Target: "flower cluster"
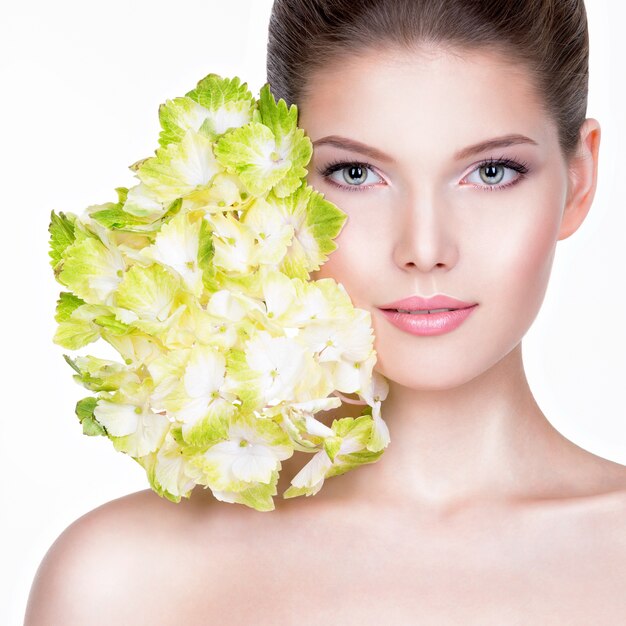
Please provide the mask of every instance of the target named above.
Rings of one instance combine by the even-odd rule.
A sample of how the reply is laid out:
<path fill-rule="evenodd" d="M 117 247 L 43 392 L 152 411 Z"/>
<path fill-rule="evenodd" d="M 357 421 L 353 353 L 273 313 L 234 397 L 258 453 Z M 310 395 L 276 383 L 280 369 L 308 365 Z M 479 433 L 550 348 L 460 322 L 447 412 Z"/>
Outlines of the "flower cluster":
<path fill-rule="evenodd" d="M 117 202 L 89 206 L 81 216 L 53 211 L 50 226 L 50 255 L 55 277 L 64 287 L 57 302 L 55 343 L 74 351 L 101 338 L 121 354 L 120 362 L 90 356 L 64 357 L 75 371 L 75 379 L 93 393 L 75 405 L 85 435 L 107 435 L 115 449 L 129 455 L 145 469 L 152 490 L 177 503 L 199 483 L 221 501 L 243 504 L 261 511 L 273 510 L 281 461 L 291 457 L 296 449 L 313 455 L 282 494 L 284 498 L 317 494 L 325 479 L 378 459 L 389 442 L 389 433 L 379 411 L 388 389 L 385 379 L 372 369 L 376 360 L 369 312 L 354 307 L 343 286 L 330 279 L 311 280 L 310 275 L 327 260 L 347 216 L 304 181 L 313 146 L 303 130 L 297 127 L 297 107 L 275 99 L 266 83 L 257 101 L 240 79 L 209 74 L 184 96 L 167 101 L 159 107 L 160 135 L 155 155 L 129 166 L 139 182 L 132 188 L 117 187 Z M 341 406 L 344 393 L 355 393 L 362 399 L 361 415 L 334 420 L 329 427 L 314 414 Z"/>

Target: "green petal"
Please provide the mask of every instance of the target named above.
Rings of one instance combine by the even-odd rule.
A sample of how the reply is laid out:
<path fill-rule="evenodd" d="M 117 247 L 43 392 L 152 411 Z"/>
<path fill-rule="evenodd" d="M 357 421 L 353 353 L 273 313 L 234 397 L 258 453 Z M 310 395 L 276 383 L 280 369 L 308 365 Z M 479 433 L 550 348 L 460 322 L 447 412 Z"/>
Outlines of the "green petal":
<path fill-rule="evenodd" d="M 192 192 L 197 189 L 201 189 L 208 185 L 216 174 L 223 170 L 213 155 L 213 144 L 211 140 L 202 134 L 189 130 L 184 136 L 180 143 L 170 143 L 165 147 L 156 150 L 156 156 L 142 161 L 137 170 L 137 175 L 144 184 L 151 189 L 158 201 L 166 203 L 171 202 Z"/>
<path fill-rule="evenodd" d="M 275 139 L 270 129 L 264 125 L 254 121 L 247 125 L 228 132 L 219 139 L 215 146 L 215 155 L 219 162 L 232 173 L 237 173 L 250 193 L 256 196 L 263 196 L 288 173 L 292 166 L 292 162 L 288 159 L 279 154 Z"/>
<path fill-rule="evenodd" d="M 172 100 L 168 100 L 159 106 L 159 119 L 163 129 L 160 133 L 159 138 L 159 144 L 164 147 L 173 142 L 177 143 L 181 141 L 187 131 L 191 128 L 194 132 L 198 132 L 203 123 L 210 113 L 207 109 L 188 97 L 177 97 Z"/>
<path fill-rule="evenodd" d="M 91 237 L 76 242 L 65 250 L 64 256 L 59 277 L 59 281 L 71 289 L 75 295 L 89 303 L 98 304 L 108 304 L 110 296 L 120 281 L 125 265 L 123 258 L 117 249 L 108 248 L 99 240 Z"/>
<path fill-rule="evenodd" d="M 211 73 L 198 82 L 196 88 L 188 92 L 186 96 L 208 110 L 209 115 L 203 126 L 203 131 L 213 138 L 222 134 L 232 127 L 239 127 L 249 122 L 256 105 L 255 100 L 248 88 L 246 83 L 242 84 L 240 78 L 236 76 L 232 78 L 224 78 L 217 74 Z"/>
<path fill-rule="evenodd" d="M 182 430 L 185 441 L 191 445 L 196 446 L 205 446 L 228 437 L 228 426 L 231 419 L 237 411 L 237 407 L 231 404 L 224 402 L 214 402 L 208 406 L 206 415 L 195 423 L 191 428 L 187 429 L 183 426 Z"/>
<path fill-rule="evenodd" d="M 75 310 L 86 303 L 83 300 L 68 292 L 61 292 L 56 307 L 55 320 L 60 323 L 67 321 Z"/>
<path fill-rule="evenodd" d="M 89 355 L 85 356 L 78 356 L 73 360 L 66 356 L 65 359 L 77 373 L 75 376 L 75 380 L 87 388 L 93 391 L 105 391 L 109 392 L 116 391 L 121 387 L 130 385 L 137 384 L 139 380 L 137 375 L 134 370 L 125 365 L 111 360 L 101 359 Z"/>
<path fill-rule="evenodd" d="M 186 471 L 189 459 L 187 454 L 183 452 L 174 438 L 170 429 L 166 437 L 163 444 L 155 455 L 154 474 L 154 482 L 160 485 L 163 490 L 164 490 L 179 501 L 181 497 L 189 497 L 190 493 L 195 486 L 195 483 L 190 475 Z"/>
<path fill-rule="evenodd" d="M 259 511 L 265 512 L 274 510 L 275 507 L 272 496 L 277 494 L 277 486 L 279 470 L 275 470 L 269 483 L 258 483 L 254 486 L 238 492 L 239 502 L 247 506 Z"/>
<path fill-rule="evenodd" d="M 76 350 L 86 345 L 95 341 L 101 337 L 101 333 L 99 329 L 92 324 L 86 322 L 69 320 L 60 324 L 56 330 L 53 339 L 54 343 L 67 349 Z"/>
<path fill-rule="evenodd" d="M 128 190 L 124 200 L 119 203 L 125 213 L 138 217 L 150 222 L 163 216 L 166 211 L 163 203 L 159 202 L 158 197 L 144 183 L 139 183 Z"/>
<path fill-rule="evenodd" d="M 259 112 L 261 122 L 271 130 L 275 139 L 278 153 L 292 164 L 287 174 L 274 187 L 274 194 L 278 197 L 284 197 L 292 193 L 302 184 L 302 180 L 307 174 L 306 166 L 312 155 L 312 145 L 310 139 L 304 134 L 304 130 L 297 127 L 297 107 L 293 103 L 288 111 L 286 103 L 281 97 L 277 104 L 270 90 L 269 82 L 260 89 Z"/>
<path fill-rule="evenodd" d="M 155 264 L 148 267 L 135 265 L 125 274 L 116 294 L 116 304 L 121 307 L 129 309 L 134 312 L 142 319 L 164 321 L 170 314 L 176 302 L 176 298 L 180 284 L 178 279 L 160 265 Z"/>
<path fill-rule="evenodd" d="M 373 424 L 370 438 L 367 444 L 367 449 L 373 452 L 377 452 L 387 447 L 390 442 L 390 435 L 388 427 L 381 415 L 381 402 L 377 401 L 372 409 L 373 413 Z"/>
<path fill-rule="evenodd" d="M 157 414 L 153 414 L 139 419 L 136 431 L 130 434 L 118 437 L 110 435 L 110 438 L 116 450 L 129 454 L 130 456 L 137 457 L 143 456 L 159 449 L 167 433 L 170 426 L 170 421 L 165 416 Z"/>
<path fill-rule="evenodd" d="M 106 203 L 102 205 L 94 205 L 86 209 L 94 220 L 106 228 L 114 230 L 144 230 L 149 226 L 149 222 L 145 219 L 132 214 L 126 211 L 120 203 Z"/>
<path fill-rule="evenodd" d="M 260 408 L 263 396 L 259 381 L 259 374 L 250 368 L 247 362 L 245 351 L 233 349 L 227 355 L 225 387 L 228 391 L 235 393 L 242 401 L 242 411 L 252 410 Z"/>
<path fill-rule="evenodd" d="M 329 254 L 338 247 L 333 240 L 340 232 L 348 216 L 332 203 L 324 199 L 322 195 L 310 186 L 303 186 L 293 194 L 285 198 L 277 198 L 271 195 L 266 199 L 278 208 L 284 216 L 285 221 L 293 225 L 295 229 L 293 240 L 281 264 L 279 269 L 291 277 L 309 280 L 309 272 L 318 270 L 322 264 L 326 262 Z"/>

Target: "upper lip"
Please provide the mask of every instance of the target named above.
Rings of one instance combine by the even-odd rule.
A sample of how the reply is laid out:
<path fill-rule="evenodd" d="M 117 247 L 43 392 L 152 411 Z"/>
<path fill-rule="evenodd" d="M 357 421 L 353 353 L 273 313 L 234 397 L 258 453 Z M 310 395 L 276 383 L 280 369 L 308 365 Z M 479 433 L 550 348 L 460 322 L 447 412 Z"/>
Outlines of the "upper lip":
<path fill-rule="evenodd" d="M 457 309 L 470 307 L 476 304 L 475 302 L 465 302 L 447 295 L 439 294 L 431 297 L 423 297 L 415 295 L 407 298 L 382 305 L 378 308 L 383 309 L 425 310 L 429 310 L 443 308 Z"/>

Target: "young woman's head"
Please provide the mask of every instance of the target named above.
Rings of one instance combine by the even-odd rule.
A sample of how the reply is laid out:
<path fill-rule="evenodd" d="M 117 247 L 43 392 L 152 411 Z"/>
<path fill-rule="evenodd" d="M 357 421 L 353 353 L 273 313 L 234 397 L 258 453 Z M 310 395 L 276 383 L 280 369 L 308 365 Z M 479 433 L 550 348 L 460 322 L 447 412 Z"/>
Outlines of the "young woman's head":
<path fill-rule="evenodd" d="M 275 0 L 270 23 L 267 69 L 273 94 L 299 106 L 299 123 L 315 144 L 307 181 L 349 215 L 337 240 L 338 248 L 313 278 L 331 277 L 343 284 L 356 305 L 371 312 L 376 335 L 377 369 L 393 381 L 412 388 L 441 389 L 460 385 L 495 364 L 517 346 L 537 314 L 545 294 L 557 241 L 575 232 L 587 213 L 594 195 L 600 130 L 596 120 L 587 119 L 588 38 L 583 0 L 532 0 L 522 3 L 467 0 L 365 0 L 357 5 L 346 0 Z M 479 306 L 452 332 L 418 337 L 394 326 L 380 307 L 413 295 L 429 296 L 441 293 Z"/>

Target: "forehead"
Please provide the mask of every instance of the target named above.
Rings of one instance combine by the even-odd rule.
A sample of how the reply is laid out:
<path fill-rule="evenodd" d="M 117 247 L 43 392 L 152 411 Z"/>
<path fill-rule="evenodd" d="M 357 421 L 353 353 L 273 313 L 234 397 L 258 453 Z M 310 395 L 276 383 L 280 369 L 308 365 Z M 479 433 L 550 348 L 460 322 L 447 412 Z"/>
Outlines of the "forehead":
<path fill-rule="evenodd" d="M 419 142 L 428 146 L 431 155 L 438 149 L 446 153 L 487 138 L 514 133 L 524 134 L 540 142 L 556 139 L 556 131 L 542 106 L 529 73 L 524 66 L 507 59 L 503 53 L 489 52 L 473 52 L 463 53 L 432 49 L 412 52 L 393 50 L 353 55 L 316 72 L 309 81 L 308 92 L 299 104 L 299 122 L 313 140 L 331 134 L 352 137 L 394 154 Z"/>

